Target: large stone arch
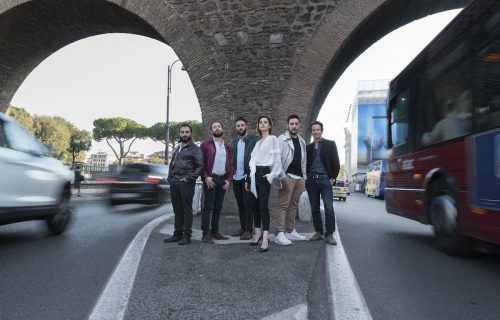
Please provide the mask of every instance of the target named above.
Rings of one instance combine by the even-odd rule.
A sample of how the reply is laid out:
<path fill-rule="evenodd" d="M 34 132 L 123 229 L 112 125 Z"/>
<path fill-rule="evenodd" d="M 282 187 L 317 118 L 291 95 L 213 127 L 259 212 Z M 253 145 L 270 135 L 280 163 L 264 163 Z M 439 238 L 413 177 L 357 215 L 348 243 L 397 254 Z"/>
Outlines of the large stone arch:
<path fill-rule="evenodd" d="M 363 51 L 387 34 L 406 24 L 431 14 L 465 6 L 470 1 L 466 0 L 444 0 L 440 1 L 428 0 L 413 0 L 409 1 L 391 0 L 352 0 L 338 3 L 330 14 L 326 16 L 295 65 L 287 86 L 280 106 L 280 110 L 299 110 L 308 123 L 315 120 L 328 94 L 338 79 L 345 70 Z"/>
<path fill-rule="evenodd" d="M 189 27 L 168 1 L 141 1 L 137 0 L 125 1 L 85 0 L 61 0 L 11 1 L 6 0 L 0 4 L 0 71 L 0 111 L 5 112 L 15 92 L 32 70 L 52 53 L 69 44 L 84 38 L 105 33 L 129 33 L 149 37 L 170 45 L 186 67 L 203 110 L 207 107 L 223 108 L 224 106 L 217 91 L 221 91 L 215 76 L 213 58 L 199 38 L 195 36 Z"/>

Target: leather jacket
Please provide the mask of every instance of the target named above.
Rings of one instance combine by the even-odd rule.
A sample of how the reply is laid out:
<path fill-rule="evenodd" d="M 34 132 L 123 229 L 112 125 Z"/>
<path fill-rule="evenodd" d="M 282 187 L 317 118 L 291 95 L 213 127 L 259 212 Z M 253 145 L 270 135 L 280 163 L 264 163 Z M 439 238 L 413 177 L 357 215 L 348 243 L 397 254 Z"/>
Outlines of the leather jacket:
<path fill-rule="evenodd" d="M 250 175 L 250 165 L 249 167 L 250 156 L 254 148 L 257 141 L 259 141 L 259 137 L 255 135 L 249 133 L 242 139 L 245 143 L 244 158 L 244 175 Z M 231 145 L 231 149 L 233 165 L 233 173 L 236 173 L 237 163 L 237 146 L 239 139 L 241 138 L 237 137 L 232 140 Z"/>
<path fill-rule="evenodd" d="M 183 179 L 187 182 L 195 182 L 202 172 L 203 168 L 203 158 L 202 153 L 200 148 L 191 141 L 181 149 L 181 143 L 177 144 L 174 150 L 172 160 L 169 167 L 169 181 L 174 180 L 183 180 Z"/>

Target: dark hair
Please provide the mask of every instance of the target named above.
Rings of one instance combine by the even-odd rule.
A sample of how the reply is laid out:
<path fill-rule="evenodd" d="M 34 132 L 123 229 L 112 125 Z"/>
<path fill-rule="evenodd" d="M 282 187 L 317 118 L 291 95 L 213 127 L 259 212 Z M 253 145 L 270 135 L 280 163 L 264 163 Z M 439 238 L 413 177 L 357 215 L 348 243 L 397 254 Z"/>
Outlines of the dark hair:
<path fill-rule="evenodd" d="M 241 117 L 238 117 L 235 121 L 235 123 L 239 121 L 243 121 L 246 125 L 247 124 L 247 120 L 244 118 L 240 116 Z"/>
<path fill-rule="evenodd" d="M 312 132 L 312 126 L 315 125 L 319 125 L 321 128 L 321 132 L 323 132 L 323 123 L 319 121 L 315 121 L 311 123 L 310 126 L 310 132 Z"/>
<path fill-rule="evenodd" d="M 257 128 L 256 130 L 257 132 L 261 137 L 262 133 L 259 128 L 259 123 L 262 118 L 266 118 L 268 120 L 269 124 L 269 134 L 272 134 L 272 130 L 273 124 L 272 119 L 268 116 L 264 115 L 260 115 L 257 121 Z"/>
<path fill-rule="evenodd" d="M 218 121 L 215 121 L 211 123 L 210 128 L 211 130 L 214 123 L 219 123 L 221 125 L 222 129 L 223 127 L 222 123 Z"/>
<path fill-rule="evenodd" d="M 188 127 L 189 128 L 191 133 L 192 133 L 192 127 L 187 123 L 182 123 L 179 128 L 179 133 L 181 129 L 181 128 L 186 127 Z"/>
<path fill-rule="evenodd" d="M 292 114 L 288 116 L 287 121 L 287 125 L 291 119 L 297 119 L 300 123 L 300 119 L 299 116 L 295 114 Z"/>

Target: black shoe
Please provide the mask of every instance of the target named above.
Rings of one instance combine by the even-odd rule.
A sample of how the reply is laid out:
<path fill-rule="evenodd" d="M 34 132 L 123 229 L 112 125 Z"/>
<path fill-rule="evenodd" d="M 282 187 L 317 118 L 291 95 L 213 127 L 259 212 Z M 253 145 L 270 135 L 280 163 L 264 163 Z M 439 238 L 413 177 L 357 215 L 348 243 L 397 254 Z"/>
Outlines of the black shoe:
<path fill-rule="evenodd" d="M 215 243 L 212 238 L 210 234 L 206 234 L 202 236 L 202 242 L 205 243 L 213 244 Z"/>
<path fill-rule="evenodd" d="M 180 245 L 186 245 L 190 243 L 190 237 L 188 236 L 182 236 L 181 240 L 177 243 Z"/>
<path fill-rule="evenodd" d="M 163 239 L 164 243 L 171 243 L 178 242 L 182 239 L 180 238 L 182 237 L 174 235 L 168 238 L 165 238 Z"/>
<path fill-rule="evenodd" d="M 269 248 L 269 239 L 267 242 L 267 246 L 264 248 L 261 246 L 259 250 L 259 252 L 267 252 Z"/>
<path fill-rule="evenodd" d="M 239 237 L 243 235 L 245 231 L 243 229 L 239 229 L 238 231 L 233 233 L 231 236 L 235 237 Z"/>
<path fill-rule="evenodd" d="M 211 234 L 211 238 L 217 240 L 227 240 L 230 238 L 225 236 L 224 236 L 218 232 Z"/>
<path fill-rule="evenodd" d="M 263 238 L 262 235 L 261 235 L 257 241 L 258 242 L 250 242 L 251 247 L 252 246 L 256 246 L 261 242 Z"/>

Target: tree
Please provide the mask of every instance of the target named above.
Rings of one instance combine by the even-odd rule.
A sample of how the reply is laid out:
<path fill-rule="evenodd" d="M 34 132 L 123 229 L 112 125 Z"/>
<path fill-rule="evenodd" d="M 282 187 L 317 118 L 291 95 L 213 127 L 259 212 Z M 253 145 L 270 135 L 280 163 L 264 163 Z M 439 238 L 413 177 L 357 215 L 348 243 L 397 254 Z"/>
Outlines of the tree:
<path fill-rule="evenodd" d="M 161 158 L 157 156 L 151 156 L 147 158 L 147 162 L 149 163 L 158 164 L 162 164 L 164 163 L 164 159 Z"/>
<path fill-rule="evenodd" d="M 33 134 L 35 130 L 34 129 L 34 122 L 32 117 L 30 113 L 28 113 L 25 109 L 21 108 L 18 108 L 11 105 L 10 104 L 7 110 L 7 115 L 15 120 L 20 124 L 26 129 Z"/>
<path fill-rule="evenodd" d="M 45 144 L 51 146 L 51 155 L 60 160 L 65 162 L 69 162 L 69 154 L 67 151 L 70 145 L 70 138 L 71 134 L 70 123 L 61 117 L 40 116 L 36 116 L 33 118 L 34 126 L 34 135 Z"/>
<path fill-rule="evenodd" d="M 339 173 L 336 179 L 339 180 L 345 180 L 347 178 L 346 175 L 345 165 L 343 163 L 340 167 Z"/>
<path fill-rule="evenodd" d="M 170 122 L 169 142 L 170 150 L 173 150 L 180 138 L 179 131 L 181 124 L 187 123 L 193 128 L 192 135 L 192 140 L 195 142 L 201 141 L 203 138 L 203 127 L 201 122 L 196 120 L 186 120 L 188 121 L 176 122 Z M 165 143 L 165 134 L 166 122 L 159 122 L 154 125 L 148 129 L 148 137 L 157 142 Z"/>
<path fill-rule="evenodd" d="M 72 125 L 71 130 L 69 147 L 68 151 L 71 153 L 72 163 L 74 164 L 75 160 L 85 160 L 85 151 L 89 151 L 91 147 L 92 143 L 92 136 L 90 132 L 86 130 L 81 130 L 73 126 Z"/>
<path fill-rule="evenodd" d="M 120 165 L 122 164 L 123 158 L 127 156 L 133 143 L 134 143 L 136 139 L 145 139 L 148 135 L 148 129 L 144 126 L 130 119 L 118 117 L 114 118 L 102 118 L 94 120 L 93 139 L 99 142 L 104 139 L 113 151 Z M 115 150 L 109 141 L 115 140 L 118 144 L 119 149 Z M 127 148 L 127 142 L 129 143 Z"/>

